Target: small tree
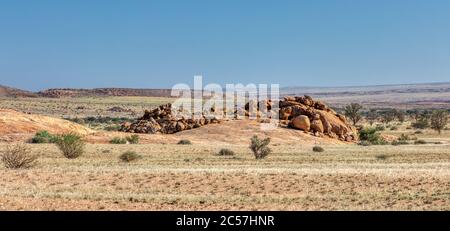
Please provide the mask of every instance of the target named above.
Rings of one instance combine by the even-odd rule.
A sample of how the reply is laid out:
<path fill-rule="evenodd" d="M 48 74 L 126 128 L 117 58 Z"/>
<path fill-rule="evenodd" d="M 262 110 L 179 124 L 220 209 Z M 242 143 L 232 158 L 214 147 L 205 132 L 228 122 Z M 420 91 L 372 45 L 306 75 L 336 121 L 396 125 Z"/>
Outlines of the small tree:
<path fill-rule="evenodd" d="M 369 122 L 371 126 L 378 120 L 378 113 L 376 109 L 370 109 L 368 113 L 367 114 L 366 118 L 368 122 Z"/>
<path fill-rule="evenodd" d="M 431 128 L 435 130 L 440 134 L 441 134 L 441 132 L 445 127 L 447 125 L 448 119 L 448 112 L 444 110 L 437 110 L 432 113 L 431 120 Z"/>
<path fill-rule="evenodd" d="M 395 110 L 391 109 L 390 110 L 384 111 L 381 116 L 382 120 L 383 123 L 387 125 L 388 124 L 393 121 L 396 117 L 396 113 Z"/>
<path fill-rule="evenodd" d="M 256 159 L 262 159 L 266 157 L 267 155 L 271 153 L 271 150 L 268 146 L 270 142 L 270 138 L 268 137 L 262 140 L 257 137 L 256 135 L 251 138 L 251 143 L 249 148 L 252 150 Z"/>
<path fill-rule="evenodd" d="M 353 103 L 351 104 L 346 106 L 344 109 L 345 116 L 349 118 L 352 122 L 354 126 L 355 125 L 360 121 L 362 117 L 360 112 L 363 107 L 359 104 L 357 103 Z"/>
<path fill-rule="evenodd" d="M 398 110 L 394 109 L 394 112 L 395 116 L 399 122 L 403 123 L 405 120 L 405 112 L 401 110 Z"/>

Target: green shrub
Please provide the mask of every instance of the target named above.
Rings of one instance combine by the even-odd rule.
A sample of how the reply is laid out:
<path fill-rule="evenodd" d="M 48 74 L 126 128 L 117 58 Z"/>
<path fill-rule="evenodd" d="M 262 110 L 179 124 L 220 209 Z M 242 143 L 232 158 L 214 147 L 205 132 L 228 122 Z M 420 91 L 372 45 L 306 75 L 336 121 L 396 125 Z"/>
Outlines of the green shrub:
<path fill-rule="evenodd" d="M 182 140 L 181 140 L 177 143 L 180 145 L 190 145 L 193 143 L 189 140 L 184 139 Z"/>
<path fill-rule="evenodd" d="M 385 126 L 380 124 L 379 124 L 375 127 L 376 131 L 384 131 L 385 130 Z"/>
<path fill-rule="evenodd" d="M 375 128 L 366 127 L 366 128 L 361 129 L 359 132 L 359 138 L 361 141 L 365 141 L 368 142 L 373 145 L 382 145 L 387 144 L 387 141 L 386 141 L 382 138 L 378 132 L 379 131 Z"/>
<path fill-rule="evenodd" d="M 271 150 L 268 146 L 270 142 L 270 138 L 268 137 L 262 140 L 257 137 L 256 135 L 251 138 L 250 148 L 253 153 L 256 159 L 262 159 L 264 158 L 271 153 Z"/>
<path fill-rule="evenodd" d="M 320 146 L 314 146 L 312 150 L 314 151 L 312 152 L 324 152 L 325 151 L 324 148 L 323 148 Z"/>
<path fill-rule="evenodd" d="M 18 144 L 14 145 L 9 145 L 7 146 L 5 151 L 0 155 L 0 159 L 5 167 L 11 169 L 19 169 L 23 168 L 24 169 L 33 167 L 36 164 L 37 156 L 31 154 L 30 150 L 24 145 L 22 144 Z"/>
<path fill-rule="evenodd" d="M 77 157 L 81 156 L 84 152 L 85 143 L 79 135 L 73 133 L 69 133 L 57 137 L 56 142 L 55 142 L 57 146 L 66 158 L 71 159 L 77 158 Z"/>
<path fill-rule="evenodd" d="M 413 143 L 416 144 L 426 144 L 428 143 L 424 140 L 417 140 Z"/>
<path fill-rule="evenodd" d="M 137 135 L 133 135 L 126 137 L 126 140 L 131 144 L 138 144 L 140 139 L 141 138 Z"/>
<path fill-rule="evenodd" d="M 429 123 L 429 119 L 424 117 L 422 118 L 421 118 L 415 122 L 411 124 L 412 127 L 416 129 L 425 129 L 429 127 L 430 126 Z"/>
<path fill-rule="evenodd" d="M 121 127 L 120 125 L 109 125 L 105 127 L 104 130 L 109 131 L 119 131 Z"/>
<path fill-rule="evenodd" d="M 127 139 L 118 137 L 115 137 L 111 139 L 110 142 L 112 144 L 125 144 L 127 143 Z"/>
<path fill-rule="evenodd" d="M 119 156 L 119 159 L 123 161 L 124 162 L 129 162 L 134 161 L 138 159 L 142 158 L 142 156 L 133 151 L 129 151 L 125 152 Z"/>
<path fill-rule="evenodd" d="M 31 143 L 55 143 L 57 138 L 57 137 L 51 134 L 47 131 L 38 131 L 31 140 Z"/>
<path fill-rule="evenodd" d="M 231 156 L 235 155 L 234 151 L 231 150 L 226 148 L 224 148 L 220 150 L 217 155 L 222 156 Z"/>

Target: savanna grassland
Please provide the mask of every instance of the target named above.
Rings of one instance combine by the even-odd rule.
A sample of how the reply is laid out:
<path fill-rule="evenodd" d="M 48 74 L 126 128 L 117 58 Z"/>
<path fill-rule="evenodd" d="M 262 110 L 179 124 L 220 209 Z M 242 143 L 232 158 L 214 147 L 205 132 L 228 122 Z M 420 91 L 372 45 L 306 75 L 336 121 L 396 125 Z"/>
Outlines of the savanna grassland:
<path fill-rule="evenodd" d="M 370 146 L 344 145 L 323 146 L 325 151 L 321 153 L 313 153 L 310 146 L 273 147 L 274 153 L 264 160 L 256 160 L 245 146 L 227 146 L 237 153 L 233 156 L 217 156 L 218 147 L 207 145 L 148 144 L 144 145 L 88 145 L 86 153 L 78 159 L 70 160 L 63 157 L 53 144 L 29 144 L 33 151 L 39 155 L 39 161 L 36 167 L 25 170 L 0 169 L 0 209 L 5 210 L 174 210 L 182 209 L 207 210 L 237 209 L 250 210 L 450 210 L 450 164 L 449 145 Z M 119 154 L 130 150 L 139 153 L 143 158 L 131 163 L 119 162 Z"/>
<path fill-rule="evenodd" d="M 0 210 L 450 210 L 450 130 L 443 130 L 441 135 L 430 129 L 417 130 L 411 128 L 409 120 L 402 123 L 392 121 L 381 134 L 389 136 L 409 135 L 410 139 L 403 145 L 378 145 L 366 146 L 344 143 L 319 143 L 303 142 L 302 137 L 288 145 L 274 140 L 269 146 L 273 150 L 266 159 L 256 160 L 248 147 L 247 136 L 238 142 L 230 142 L 211 136 L 210 142 L 197 142 L 195 136 L 208 137 L 208 132 L 170 136 L 170 140 L 188 138 L 192 140 L 191 145 L 180 145 L 175 142 L 160 143 L 144 142 L 137 144 L 103 144 L 92 142 L 86 144 L 85 152 L 77 159 L 66 159 L 55 144 L 23 144 L 38 157 L 36 165 L 28 169 L 11 170 L 0 165 Z M 29 99 L 0 99 L 0 107 L 57 117 L 83 118 L 90 116 L 116 116 L 134 118 L 141 115 L 143 110 L 173 100 L 164 98 L 126 97 L 109 97 L 104 99 L 99 98 Z M 141 157 L 131 162 L 122 162 L 118 156 L 127 151 L 135 152 Z M 235 155 L 225 156 L 216 155 L 222 147 L 234 151 Z M 325 152 L 312 152 L 313 145 L 319 145 L 324 148 Z M 123 107 L 124 111 L 112 112 L 108 109 L 116 106 Z M 0 144 L 0 152 L 4 152 L 9 144 L 4 142 Z M 415 140 L 423 140 L 426 144 L 414 144 Z M 239 129 L 247 129 L 236 127 L 237 131 L 233 136 L 240 136 Z"/>

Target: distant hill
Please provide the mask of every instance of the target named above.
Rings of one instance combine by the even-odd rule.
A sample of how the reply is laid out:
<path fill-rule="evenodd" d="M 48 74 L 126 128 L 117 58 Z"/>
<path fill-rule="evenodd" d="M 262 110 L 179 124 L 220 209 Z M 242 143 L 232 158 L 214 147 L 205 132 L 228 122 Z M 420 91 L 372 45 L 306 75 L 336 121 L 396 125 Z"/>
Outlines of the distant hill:
<path fill-rule="evenodd" d="M 388 85 L 337 87 L 285 87 L 280 89 L 281 97 L 292 95 L 308 95 L 326 102 L 337 108 L 341 108 L 346 105 L 353 102 L 362 104 L 367 108 L 377 108 L 392 107 L 405 109 L 410 108 L 439 108 L 450 109 L 450 83 L 424 83 L 422 84 L 410 84 Z M 63 88 L 48 89 L 35 93 L 5 86 L 0 86 L 0 97 L 43 97 L 50 98 L 73 97 L 96 97 L 119 96 L 163 97 L 171 97 L 171 89 L 143 89 L 121 88 L 103 88 L 85 89 Z"/>
<path fill-rule="evenodd" d="M 35 93 L 28 91 L 15 88 L 8 87 L 6 86 L 0 85 L 0 97 L 37 97 L 39 96 Z"/>
<path fill-rule="evenodd" d="M 67 97 L 86 97 L 86 96 L 90 97 L 119 96 L 134 96 L 157 97 L 171 97 L 171 89 L 142 89 L 120 88 L 106 88 L 84 89 L 59 88 L 57 89 L 49 89 L 42 91 L 38 92 L 39 96 L 44 97 L 54 98 Z"/>
<path fill-rule="evenodd" d="M 291 87 L 279 89 L 282 96 L 297 95 L 306 94 L 324 101 L 336 107 L 342 107 L 350 103 L 360 103 L 367 107 L 372 108 L 394 107 L 403 109 L 412 108 L 437 108 L 450 109 L 450 83 L 426 83 L 422 84 L 409 84 L 389 85 L 367 86 L 335 87 Z"/>

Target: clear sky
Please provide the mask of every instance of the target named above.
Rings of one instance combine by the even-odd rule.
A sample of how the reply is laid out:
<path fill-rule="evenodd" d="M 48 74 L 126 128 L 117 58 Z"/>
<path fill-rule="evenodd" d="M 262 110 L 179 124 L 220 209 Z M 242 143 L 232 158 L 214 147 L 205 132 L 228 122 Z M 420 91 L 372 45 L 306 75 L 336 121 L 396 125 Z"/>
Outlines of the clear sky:
<path fill-rule="evenodd" d="M 203 1 L 195 0 L 164 1 L 110 0 L 0 0 L 0 84 L 32 90 L 56 87 L 119 87 L 168 88 L 177 83 L 191 83 L 194 75 L 202 74 L 207 83 L 278 83 L 282 86 L 336 86 L 450 81 L 450 0 L 298 0 L 294 1 L 242 0 Z"/>

